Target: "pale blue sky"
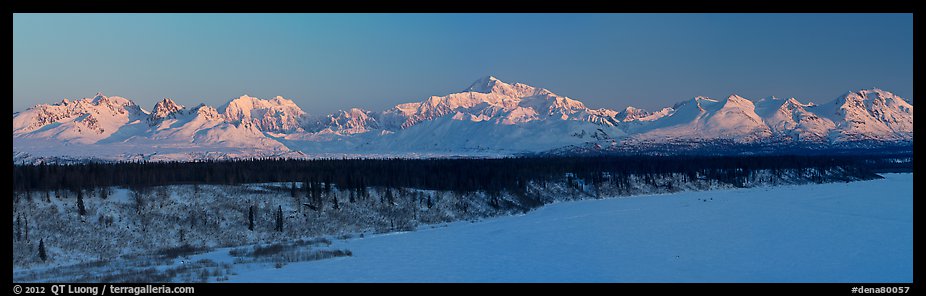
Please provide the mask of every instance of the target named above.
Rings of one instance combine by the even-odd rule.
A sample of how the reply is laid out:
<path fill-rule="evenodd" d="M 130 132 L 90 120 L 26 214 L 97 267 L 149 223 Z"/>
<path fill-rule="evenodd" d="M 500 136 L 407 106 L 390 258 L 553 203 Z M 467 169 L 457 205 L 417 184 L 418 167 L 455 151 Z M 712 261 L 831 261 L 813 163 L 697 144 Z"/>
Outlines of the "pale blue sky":
<path fill-rule="evenodd" d="M 584 102 L 591 107 L 623 108 L 629 105 L 653 109 L 698 95 L 721 97 L 736 93 L 752 99 L 770 96 L 808 98 L 824 103 L 850 90 L 877 86 L 907 98 L 912 96 L 913 43 L 912 14 L 13 14 L 13 108 L 16 112 L 38 103 L 93 96 L 97 91 L 131 98 L 148 110 L 156 101 L 168 96 L 187 106 L 202 102 L 216 106 L 243 94 L 267 98 L 279 95 L 295 100 L 306 112 L 318 114 L 351 107 L 380 110 L 399 103 L 460 91 L 481 76 L 494 75 L 505 81 L 529 83 Z"/>

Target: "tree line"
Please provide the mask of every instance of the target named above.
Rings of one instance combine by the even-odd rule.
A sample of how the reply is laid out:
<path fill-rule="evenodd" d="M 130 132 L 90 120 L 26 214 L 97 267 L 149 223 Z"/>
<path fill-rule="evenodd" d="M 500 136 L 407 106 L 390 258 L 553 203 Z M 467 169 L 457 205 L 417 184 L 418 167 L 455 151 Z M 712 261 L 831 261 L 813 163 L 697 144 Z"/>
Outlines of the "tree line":
<path fill-rule="evenodd" d="M 780 171 L 798 169 L 826 170 L 838 167 L 860 173 L 886 169 L 895 170 L 912 167 L 912 157 L 906 162 L 896 160 L 904 157 L 863 155 L 813 156 L 784 155 L 776 156 L 638 156 L 558 157 L 518 157 L 491 159 L 266 159 L 218 160 L 187 162 L 96 162 L 73 164 L 13 164 L 13 192 L 52 190 L 69 190 L 77 192 L 101 187 L 118 186 L 137 188 L 166 185 L 191 184 L 234 184 L 277 182 L 298 182 L 311 185 L 310 194 L 329 190 L 333 183 L 341 189 L 361 189 L 369 187 L 414 188 L 463 192 L 518 192 L 529 182 L 553 182 L 568 176 L 594 183 L 619 180 L 621 176 L 679 174 L 692 178 L 709 178 L 724 182 L 733 182 L 758 170 Z"/>

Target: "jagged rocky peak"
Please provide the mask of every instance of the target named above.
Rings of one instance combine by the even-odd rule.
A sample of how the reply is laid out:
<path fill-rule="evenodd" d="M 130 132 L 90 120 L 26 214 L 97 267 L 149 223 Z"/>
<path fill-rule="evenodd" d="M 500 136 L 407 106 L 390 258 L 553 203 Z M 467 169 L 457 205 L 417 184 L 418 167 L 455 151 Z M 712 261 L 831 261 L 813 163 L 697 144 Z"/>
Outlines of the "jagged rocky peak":
<path fill-rule="evenodd" d="M 176 113 L 184 109 L 185 107 L 176 103 L 171 98 L 165 98 L 157 103 L 154 107 L 151 113 L 151 119 L 159 119 L 171 117 Z"/>
<path fill-rule="evenodd" d="M 60 102 L 52 105 L 40 104 L 33 108 L 45 109 L 45 112 L 56 113 L 60 115 L 67 113 L 65 117 L 93 113 L 103 116 L 144 115 L 144 111 L 132 101 L 126 98 L 117 96 L 105 96 L 102 92 L 98 92 L 94 97 L 73 100 L 64 99 Z"/>

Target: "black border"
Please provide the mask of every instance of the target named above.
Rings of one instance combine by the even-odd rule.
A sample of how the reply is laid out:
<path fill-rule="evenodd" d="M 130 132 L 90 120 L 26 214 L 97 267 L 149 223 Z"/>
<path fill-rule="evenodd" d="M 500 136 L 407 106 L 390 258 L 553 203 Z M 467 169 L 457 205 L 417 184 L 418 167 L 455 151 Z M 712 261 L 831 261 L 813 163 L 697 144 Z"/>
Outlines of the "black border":
<path fill-rule="evenodd" d="M 914 1 L 883 0 L 879 1 L 816 1 L 772 0 L 672 1 L 659 0 L 625 3 L 581 0 L 537 1 L 487 1 L 481 0 L 459 1 L 427 1 L 350 0 L 317 2 L 302 0 L 250 0 L 160 0 L 142 1 L 120 0 L 13 0 L 11 13 L 230 13 L 335 13 L 356 12 L 423 13 L 427 12 L 504 13 L 592 13 L 615 12 L 644 13 L 912 13 L 914 17 L 914 78 L 923 77 L 922 59 L 916 59 L 916 48 L 921 48 L 916 33 L 924 23 L 916 18 L 918 8 Z M 551 284 L 543 284 L 544 291 L 556 292 L 556 288 L 562 288 L 564 292 L 573 293 L 586 289 L 595 290 L 599 289 L 608 294 L 627 291 L 650 294 L 657 293 L 721 293 L 725 294 L 788 293 L 852 294 L 851 287 L 885 287 L 896 286 L 911 287 L 909 295 L 917 291 L 920 273 L 916 273 L 917 257 L 914 253 L 914 283 L 685 283 Z M 442 293 L 448 284 L 302 284 L 292 283 L 270 284 L 239 284 L 217 283 L 213 284 L 151 284 L 155 286 L 194 286 L 197 294 L 256 294 L 292 291 L 299 293 L 339 293 L 371 289 L 380 292 L 397 291 L 408 292 L 410 287 L 428 293 Z M 500 293 L 509 288 L 539 288 L 535 285 L 512 285 L 481 284 L 477 285 L 455 285 L 453 292 L 465 292 L 496 288 Z M 4 284 L 7 295 L 14 295 L 14 285 L 51 287 L 51 284 L 10 283 Z M 919 162 L 914 159 L 915 171 L 919 171 Z M 914 201 L 914 222 L 915 226 L 917 207 Z M 12 270 L 7 268 L 8 278 L 12 279 Z M 145 286 L 143 282 L 124 286 Z M 86 286 L 95 284 L 75 284 L 75 286 Z M 914 181 L 914 196 L 918 185 Z M 914 82 L 914 95 L 917 86 Z M 327 288 L 336 289 L 329 292 Z"/>
<path fill-rule="evenodd" d="M 758 294 L 772 295 L 798 292 L 802 295 L 821 294 L 825 295 L 838 294 L 853 295 L 852 287 L 876 288 L 883 287 L 909 287 L 907 295 L 915 295 L 915 288 L 909 283 L 789 283 L 779 284 L 757 283 L 543 283 L 539 284 L 525 283 L 485 283 L 469 284 L 447 283 L 316 283 L 312 284 L 296 283 L 130 283 L 123 284 L 117 283 L 15 283 L 22 288 L 29 287 L 45 287 L 45 295 L 55 295 L 50 292 L 53 285 L 63 285 L 77 287 L 95 287 L 99 290 L 109 286 L 128 287 L 194 287 L 195 294 L 164 294 L 168 295 L 194 295 L 201 294 L 236 295 L 260 295 L 264 293 L 291 291 L 295 294 L 339 294 L 368 289 L 377 293 L 395 291 L 399 292 L 424 291 L 438 295 L 450 292 L 467 294 L 471 291 L 485 292 L 493 288 L 495 293 L 514 293 L 541 288 L 550 293 L 563 292 L 571 294 L 583 291 L 587 289 L 593 290 L 598 289 L 606 295 L 610 295 L 628 290 L 653 295 L 661 295 L 666 292 L 672 295 L 711 295 L 715 293 L 725 294 L 748 295 Z M 443 290 L 451 286 L 455 290 Z M 135 294 L 111 294 L 114 296 Z M 523 288 L 527 290 L 517 290 Z"/>

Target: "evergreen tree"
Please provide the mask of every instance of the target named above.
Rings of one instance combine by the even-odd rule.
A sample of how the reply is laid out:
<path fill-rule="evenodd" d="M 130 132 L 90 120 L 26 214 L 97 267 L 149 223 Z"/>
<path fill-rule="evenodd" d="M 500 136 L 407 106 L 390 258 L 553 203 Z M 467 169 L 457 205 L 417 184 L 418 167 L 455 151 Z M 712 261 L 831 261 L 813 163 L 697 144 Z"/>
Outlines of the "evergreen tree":
<path fill-rule="evenodd" d="M 39 257 L 43 262 L 47 260 L 47 255 L 46 253 L 43 239 L 40 239 L 40 243 L 38 248 L 39 256 Z"/>
<path fill-rule="evenodd" d="M 316 206 L 319 210 L 323 210 L 324 206 L 324 201 L 322 197 L 322 192 L 323 188 L 320 182 L 316 180 L 314 181 L 313 182 L 312 191 L 312 195 L 313 201 Z"/>
<path fill-rule="evenodd" d="M 84 204 L 82 190 L 78 190 L 77 193 L 77 202 L 78 212 L 80 216 L 84 216 L 86 213 L 85 205 Z"/>
<path fill-rule="evenodd" d="M 316 192 L 314 191 L 316 190 L 312 189 L 312 183 L 308 181 L 310 180 L 308 179 L 304 179 L 306 180 L 301 183 L 305 185 L 301 185 L 305 190 L 305 198 L 307 203 L 314 203 L 312 192 Z"/>
<path fill-rule="evenodd" d="M 393 205 L 394 205 L 394 195 L 391 189 L 389 188 L 388 187 L 385 193 L 385 200 L 390 206 Z"/>
<path fill-rule="evenodd" d="M 252 205 L 250 207 L 249 205 L 249 210 L 248 219 L 249 221 L 248 228 L 251 231 L 255 230 L 254 229 L 254 218 L 253 205 Z"/>
<path fill-rule="evenodd" d="M 22 222 L 21 215 L 17 215 L 16 221 L 16 225 L 15 234 L 16 241 L 20 241 L 21 239 L 21 232 Z"/>
<path fill-rule="evenodd" d="M 282 210 L 281 206 L 278 206 L 278 210 L 276 220 L 276 231 L 281 232 L 283 231 L 283 217 Z"/>

